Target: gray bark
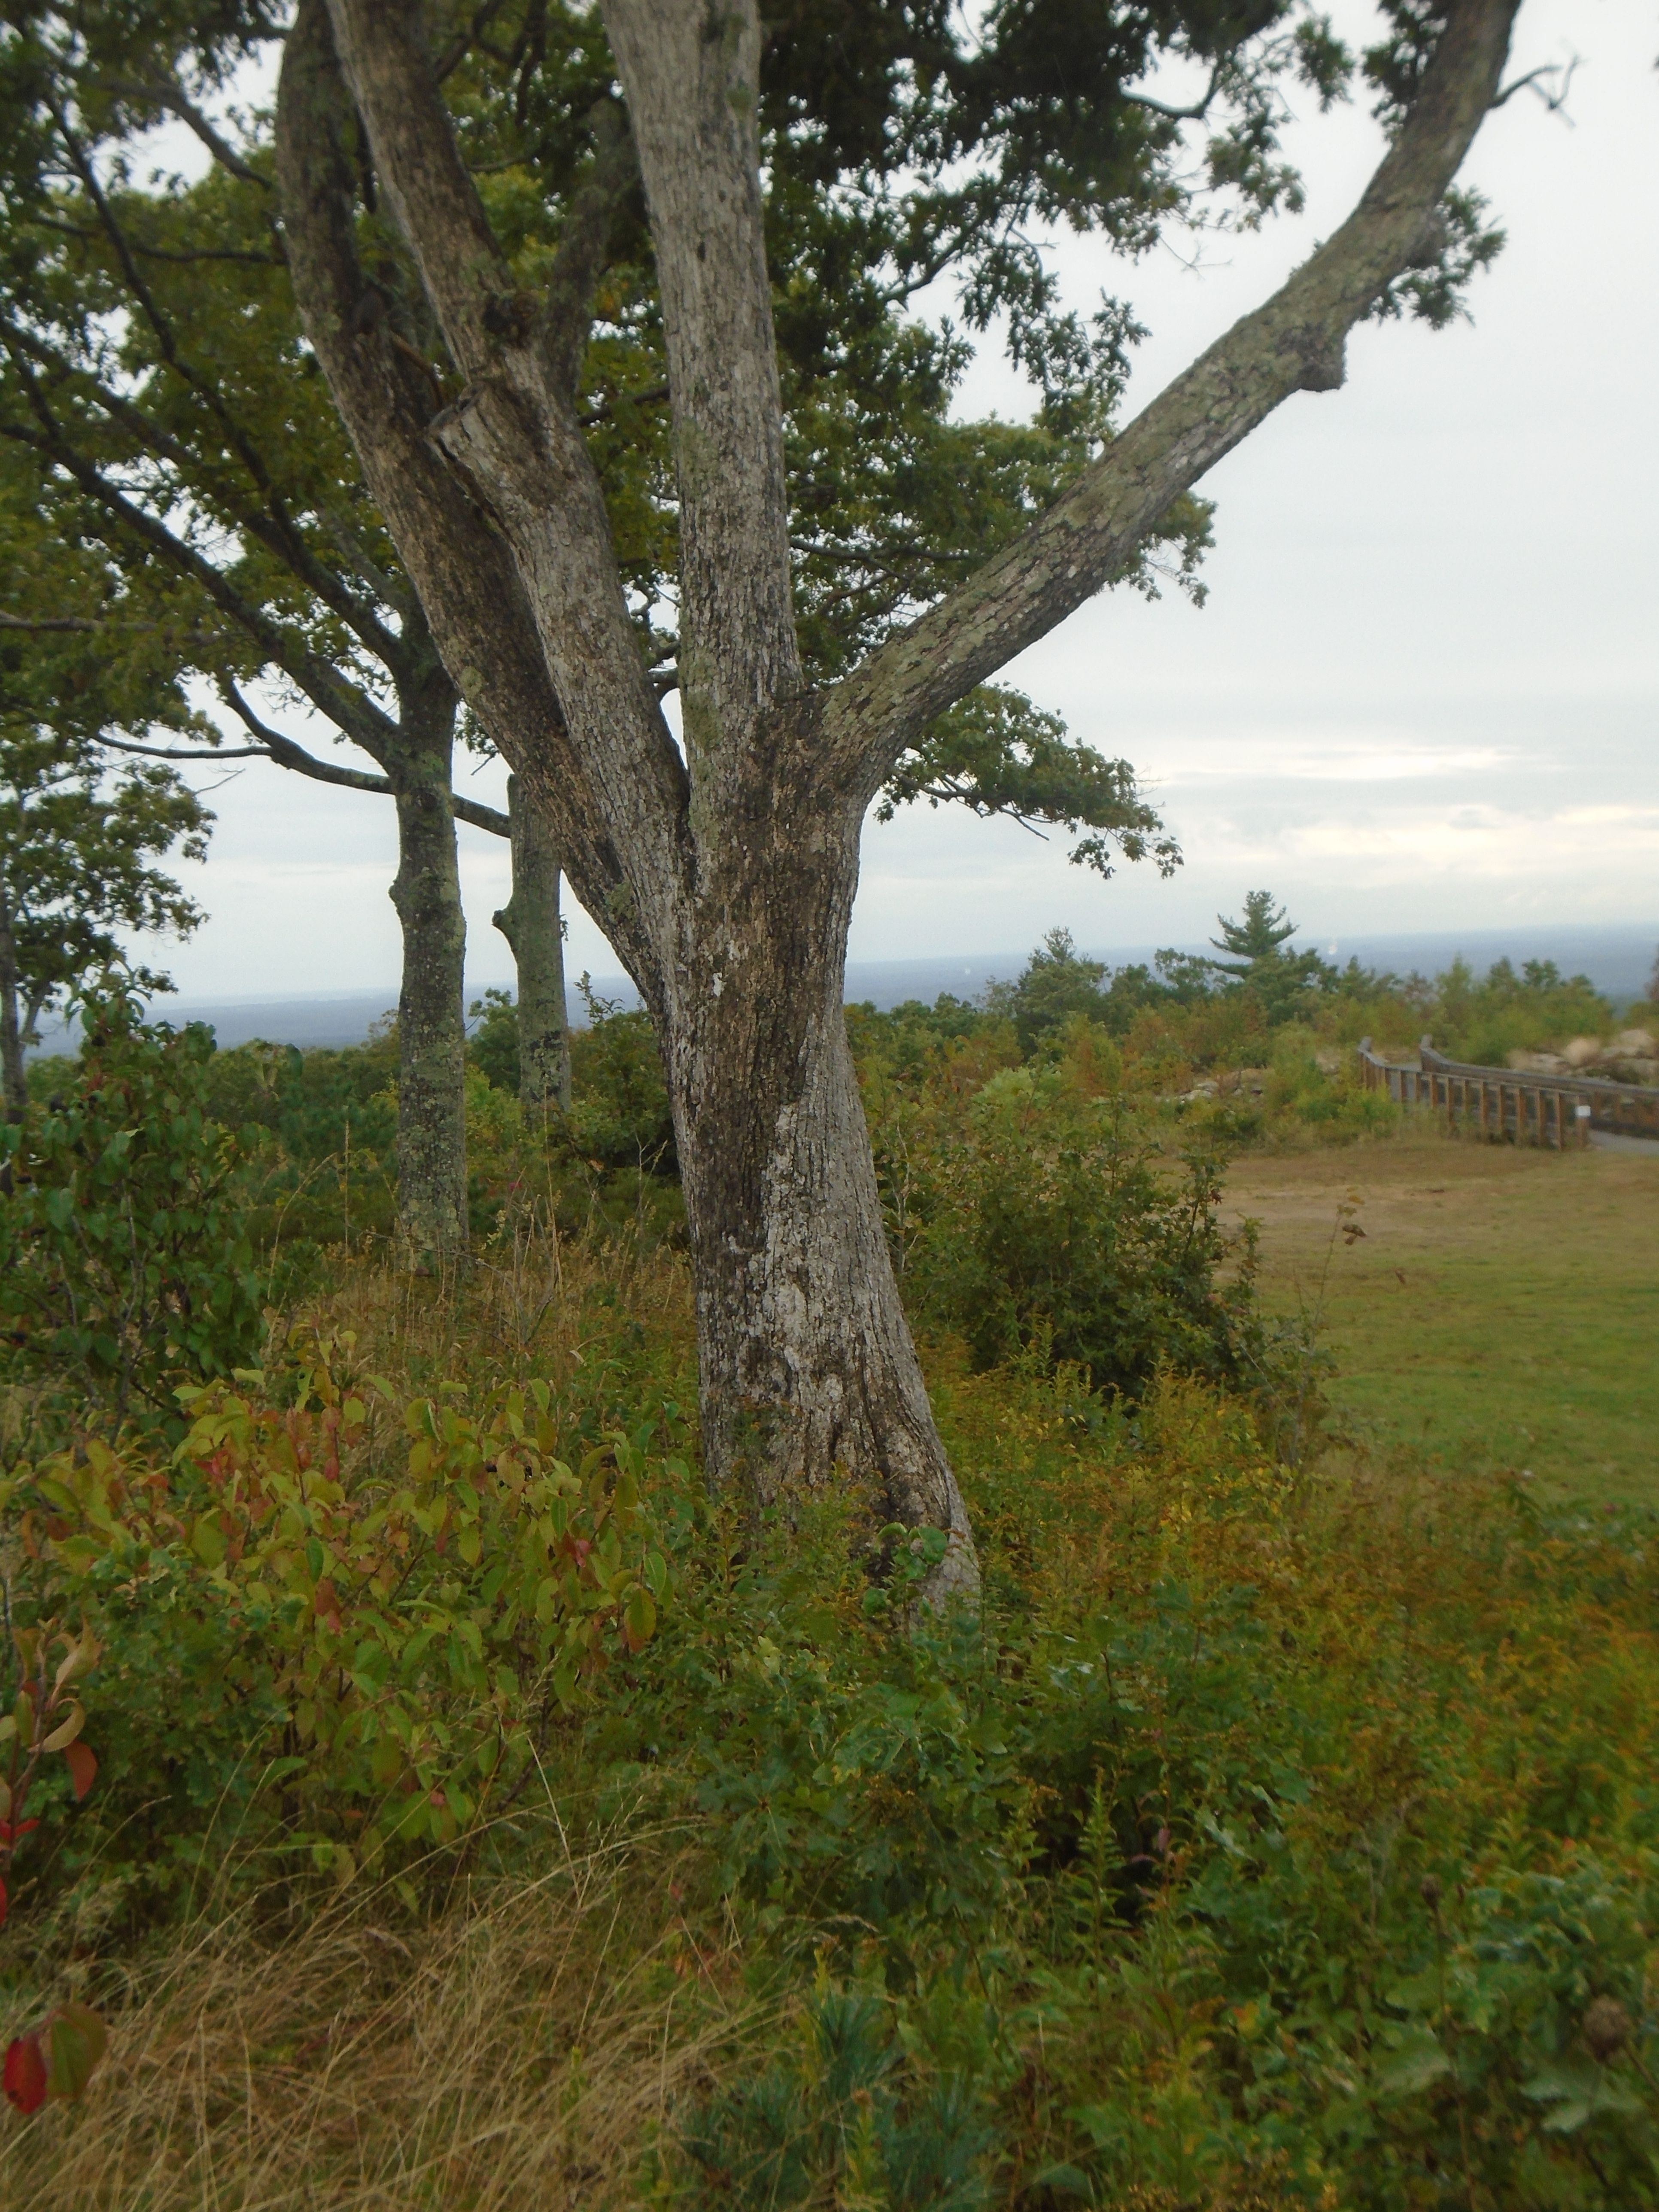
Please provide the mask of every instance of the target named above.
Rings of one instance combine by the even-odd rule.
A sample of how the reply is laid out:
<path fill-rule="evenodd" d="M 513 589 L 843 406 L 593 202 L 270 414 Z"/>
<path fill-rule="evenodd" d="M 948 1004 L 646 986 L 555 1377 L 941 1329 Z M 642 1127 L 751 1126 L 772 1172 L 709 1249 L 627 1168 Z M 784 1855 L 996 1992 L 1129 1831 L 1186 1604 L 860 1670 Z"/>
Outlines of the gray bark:
<path fill-rule="evenodd" d="M 16 950 L 9 891 L 3 872 L 0 871 L 0 1084 L 6 1115 L 10 1120 L 21 1119 L 27 1104 L 27 1084 L 18 1000 L 19 986 Z"/>
<path fill-rule="evenodd" d="M 627 175 L 603 148 L 539 307 L 526 313 L 456 143 L 410 0 L 301 0 L 279 102 L 279 175 L 301 311 L 448 667 L 551 824 L 577 895 L 606 928 L 658 1024 L 675 1115 L 697 1294 L 706 1456 L 715 1480 L 742 1475 L 761 1498 L 848 1473 L 873 1485 L 887 1513 L 951 1532 L 942 1587 L 973 1582 L 973 1547 L 897 1303 L 842 1026 L 842 968 L 864 809 L 927 722 L 1128 567 L 1176 499 L 1291 392 L 1340 383 L 1344 337 L 1386 283 L 1419 255 L 1440 200 L 1496 93 L 1516 0 L 1456 0 L 1411 115 L 1351 219 L 1267 304 L 1227 334 L 1118 437 L 1057 504 L 969 581 L 824 694 L 806 690 L 792 622 L 781 427 L 757 164 L 759 27 L 754 0 L 608 0 L 605 11 L 647 198 L 669 361 L 682 544 L 680 655 L 686 749 L 683 765 L 644 677 L 572 390 L 609 204 Z M 349 314 L 358 293 L 340 130 L 353 100 L 465 390 L 436 417 L 383 342 L 350 339 Z"/>
<path fill-rule="evenodd" d="M 549 823 L 528 801 L 517 776 L 508 779 L 508 812 L 511 827 L 512 890 L 507 905 L 495 913 L 492 921 L 509 943 L 515 958 L 520 1102 L 527 1113 L 540 1118 L 555 1109 L 568 1113 L 571 1104 L 571 1074 L 558 855 Z"/>
<path fill-rule="evenodd" d="M 402 975 L 398 1006 L 398 1111 L 397 1146 L 400 1258 L 422 1268 L 453 1263 L 465 1252 L 468 1228 L 465 1125 L 465 1037 L 464 1008 L 465 921 L 450 788 L 453 696 L 441 682 L 424 715 L 406 725 L 407 743 L 387 759 L 398 815 L 399 867 L 390 892 L 402 929 Z"/>

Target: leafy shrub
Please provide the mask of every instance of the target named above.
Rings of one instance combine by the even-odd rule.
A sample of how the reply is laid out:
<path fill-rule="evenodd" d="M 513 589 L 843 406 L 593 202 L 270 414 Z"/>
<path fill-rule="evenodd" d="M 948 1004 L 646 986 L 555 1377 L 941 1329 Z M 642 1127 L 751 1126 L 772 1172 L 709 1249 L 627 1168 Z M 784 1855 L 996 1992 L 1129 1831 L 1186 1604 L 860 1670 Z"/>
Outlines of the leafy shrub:
<path fill-rule="evenodd" d="M 574 1102 L 570 1135 L 576 1152 L 606 1168 L 665 1176 L 678 1176 L 678 1163 L 672 1116 L 654 1028 L 643 1009 L 629 1011 L 594 993 L 586 973 L 577 985 L 588 1018 L 586 1028 L 571 1030 Z"/>
<path fill-rule="evenodd" d="M 520 1080 L 518 1011 L 511 993 L 499 988 L 490 988 L 467 1009 L 471 1025 L 467 1043 L 467 1059 L 482 1072 L 491 1088 L 516 1094 Z"/>
<path fill-rule="evenodd" d="M 210 1032 L 196 1024 L 178 1030 L 140 1020 L 136 1000 L 116 992 L 83 1003 L 84 1045 L 68 1092 L 0 1129 L 0 1158 L 11 1189 L 0 1214 L 0 1378 L 27 1391 L 58 1428 L 87 1420 L 164 1422 L 176 1413 L 175 1387 L 223 1376 L 253 1356 L 264 1330 L 261 1285 L 246 1234 L 239 1144 L 207 1111 L 208 1071 L 214 1050 Z"/>
<path fill-rule="evenodd" d="M 1020 1068 L 994 1076 L 975 1098 L 960 1139 L 944 1146 L 935 1164 L 926 1225 L 909 1259 L 906 1282 L 923 1318 L 962 1336 L 983 1367 L 1041 1348 L 1046 1357 L 1087 1368 L 1097 1386 L 1139 1395 L 1160 1365 L 1237 1382 L 1260 1344 L 1251 1312 L 1253 1251 L 1248 1243 L 1228 1239 L 1218 1224 L 1219 1166 L 1214 1157 L 1191 1151 L 1175 1176 L 1123 1101 L 1079 1096 L 1056 1069 Z"/>
<path fill-rule="evenodd" d="M 9 1479 L 0 1507 L 27 1567 L 15 1597 L 27 1613 L 81 1613 L 105 1647 L 97 1689 L 105 1776 L 102 1832 L 149 1832 L 158 1847 L 151 1887 L 198 1863 L 214 1820 L 240 1826 L 263 1791 L 254 1838 L 307 1847 L 340 1875 L 453 1844 L 495 1819 L 535 1777 L 538 1743 L 613 1656 L 637 1650 L 652 1636 L 668 1577 L 641 1502 L 639 1479 L 653 1431 L 610 1437 L 569 1465 L 557 1456 L 558 1425 L 546 1383 L 397 1401 L 385 1382 L 353 1376 L 344 1341 L 316 1344 L 286 1374 L 207 1386 L 188 1396 L 189 1431 L 167 1460 L 94 1443 Z M 83 1824 L 73 1856 L 96 1849 Z"/>

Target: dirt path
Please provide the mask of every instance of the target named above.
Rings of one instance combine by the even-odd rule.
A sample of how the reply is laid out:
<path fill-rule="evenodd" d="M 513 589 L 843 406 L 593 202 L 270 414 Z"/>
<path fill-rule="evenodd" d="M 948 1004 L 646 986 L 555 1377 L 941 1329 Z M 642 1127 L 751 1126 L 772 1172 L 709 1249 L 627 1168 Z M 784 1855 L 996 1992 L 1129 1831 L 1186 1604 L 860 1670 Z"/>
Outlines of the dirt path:
<path fill-rule="evenodd" d="M 1583 1493 L 1659 1499 L 1659 1146 L 1556 1154 L 1421 1133 L 1395 1141 L 1314 1153 L 1240 1159 L 1229 1182 L 1229 1211 L 1261 1224 L 1264 1296 L 1274 1309 L 1321 1313 L 1340 1370 L 1333 1395 L 1356 1432 L 1377 1445 L 1410 1445 L 1444 1465 L 1509 1466 Z M 1364 1233 L 1350 1243 L 1336 1232 L 1339 1206 L 1348 1205 Z"/>

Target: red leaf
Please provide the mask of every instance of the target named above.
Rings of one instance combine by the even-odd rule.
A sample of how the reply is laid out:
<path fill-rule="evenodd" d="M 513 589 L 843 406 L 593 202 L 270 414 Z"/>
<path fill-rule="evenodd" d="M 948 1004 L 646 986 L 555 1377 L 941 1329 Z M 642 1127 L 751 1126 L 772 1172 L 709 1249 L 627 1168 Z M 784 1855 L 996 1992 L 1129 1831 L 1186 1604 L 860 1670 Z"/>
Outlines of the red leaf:
<path fill-rule="evenodd" d="M 76 1801 L 83 1800 L 93 1785 L 98 1769 L 98 1759 L 82 1738 L 78 1738 L 65 1747 L 64 1754 Z"/>
<path fill-rule="evenodd" d="M 16 2110 L 27 2115 L 37 2111 L 45 2100 L 47 2088 L 47 2069 L 37 2033 L 14 2039 L 7 2049 L 3 2063 L 3 2090 L 8 2100 Z"/>

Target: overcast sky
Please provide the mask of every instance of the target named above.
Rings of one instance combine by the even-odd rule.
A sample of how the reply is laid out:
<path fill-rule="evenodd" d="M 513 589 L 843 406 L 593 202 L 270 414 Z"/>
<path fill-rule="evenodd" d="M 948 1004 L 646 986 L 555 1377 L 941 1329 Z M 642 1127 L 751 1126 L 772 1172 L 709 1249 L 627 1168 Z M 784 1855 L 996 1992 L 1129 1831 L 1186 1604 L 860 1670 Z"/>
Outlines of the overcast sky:
<path fill-rule="evenodd" d="M 1206 608 L 1118 594 L 1087 606 L 1004 673 L 1091 744 L 1131 758 L 1184 846 L 1186 866 L 1167 884 L 1142 866 L 1105 884 L 1018 828 L 921 808 L 866 831 L 854 959 L 1019 951 L 1058 923 L 1091 948 L 1197 939 L 1252 886 L 1269 885 L 1316 936 L 1542 923 L 1659 921 L 1659 11 L 1650 0 L 1525 0 L 1514 52 L 1516 72 L 1577 55 L 1567 122 L 1523 93 L 1487 121 L 1463 174 L 1491 199 L 1510 244 L 1474 291 L 1474 321 L 1436 335 L 1417 326 L 1367 325 L 1351 341 L 1344 390 L 1294 398 L 1202 484 L 1218 506 Z M 390 806 L 254 765 L 211 795 L 219 821 L 208 864 L 186 874 L 210 917 L 194 941 L 163 953 L 184 994 L 207 998 L 377 988 L 396 979 L 398 938 L 386 889 L 396 863 Z M 1378 154 L 1378 133 L 1359 104 L 1319 118 L 1311 102 L 1290 144 L 1309 181 L 1308 212 L 1246 240 L 1208 241 L 1196 271 L 1167 253 L 1128 268 L 1089 241 L 1066 240 L 1058 264 L 1085 310 L 1103 289 L 1130 297 L 1153 336 L 1139 351 L 1132 410 L 1277 283 L 1346 212 Z M 489 918 L 507 893 L 505 847 L 461 827 L 472 978 L 505 978 L 511 964 Z M 1024 412 L 1023 389 L 992 359 L 974 372 L 965 408 Z M 579 909 L 570 916 L 572 971 L 616 972 L 615 957 Z M 1352 4 L 1334 9 L 1345 33 L 1363 41 L 1372 11 Z M 499 771 L 457 769 L 480 796 L 499 798 Z"/>

